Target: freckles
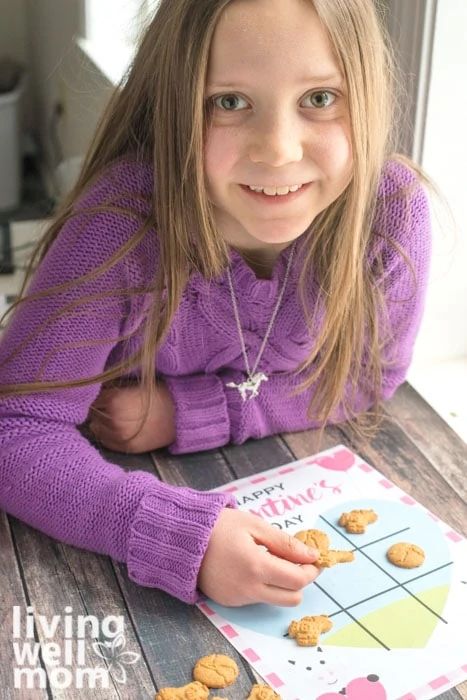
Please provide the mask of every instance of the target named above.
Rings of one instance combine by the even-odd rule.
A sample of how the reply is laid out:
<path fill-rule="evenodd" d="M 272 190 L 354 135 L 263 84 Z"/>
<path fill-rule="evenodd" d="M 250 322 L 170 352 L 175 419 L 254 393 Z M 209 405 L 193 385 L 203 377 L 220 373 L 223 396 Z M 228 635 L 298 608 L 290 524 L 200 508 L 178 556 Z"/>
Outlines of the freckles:
<path fill-rule="evenodd" d="M 342 169 L 349 170 L 352 166 L 352 151 L 351 140 L 349 131 L 340 125 L 330 125 L 321 136 L 319 140 L 314 146 L 314 154 L 323 164 L 326 170 L 331 172 L 335 172 Z"/>
<path fill-rule="evenodd" d="M 207 135 L 204 152 L 205 169 L 208 174 L 220 174 L 228 172 L 234 165 L 238 159 L 239 149 L 234 140 L 227 132 L 227 130 L 214 130 Z"/>

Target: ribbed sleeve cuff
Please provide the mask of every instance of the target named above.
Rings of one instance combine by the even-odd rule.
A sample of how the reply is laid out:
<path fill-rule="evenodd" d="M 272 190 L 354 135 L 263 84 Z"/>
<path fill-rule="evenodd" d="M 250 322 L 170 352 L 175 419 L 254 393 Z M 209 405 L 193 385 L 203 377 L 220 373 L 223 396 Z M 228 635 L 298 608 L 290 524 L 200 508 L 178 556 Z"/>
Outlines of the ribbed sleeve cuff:
<path fill-rule="evenodd" d="M 198 574 L 208 543 L 213 528 L 223 507 L 237 507 L 232 496 L 220 493 L 200 492 L 190 489 L 171 486 L 160 482 L 157 486 L 157 492 L 146 494 L 142 499 L 132 525 L 128 546 L 127 566 L 129 578 L 138 584 L 161 589 L 187 603 L 197 603 L 201 598 L 201 594 L 196 590 Z"/>
<path fill-rule="evenodd" d="M 230 424 L 223 385 L 219 377 L 213 374 L 202 374 L 183 377 L 163 377 L 173 397 L 175 408 L 176 441 L 167 449 L 173 454 L 185 453 L 211 449 L 227 444 L 230 438 Z"/>

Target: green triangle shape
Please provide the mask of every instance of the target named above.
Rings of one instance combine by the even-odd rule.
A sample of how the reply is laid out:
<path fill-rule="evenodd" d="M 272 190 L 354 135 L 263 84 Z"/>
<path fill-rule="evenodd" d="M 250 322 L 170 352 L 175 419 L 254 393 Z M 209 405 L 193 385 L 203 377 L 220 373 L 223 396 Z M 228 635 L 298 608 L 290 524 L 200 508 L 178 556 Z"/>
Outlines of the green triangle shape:
<path fill-rule="evenodd" d="M 359 622 L 390 649 L 403 648 L 424 648 L 429 640 L 434 630 L 439 622 L 439 618 L 418 602 L 419 600 L 436 613 L 441 616 L 449 591 L 449 583 L 417 594 L 417 600 L 410 596 L 359 618 Z M 381 644 L 356 623 L 351 623 L 343 628 L 333 633 L 327 634 L 322 643 L 327 645 L 369 648 L 381 648 Z"/>

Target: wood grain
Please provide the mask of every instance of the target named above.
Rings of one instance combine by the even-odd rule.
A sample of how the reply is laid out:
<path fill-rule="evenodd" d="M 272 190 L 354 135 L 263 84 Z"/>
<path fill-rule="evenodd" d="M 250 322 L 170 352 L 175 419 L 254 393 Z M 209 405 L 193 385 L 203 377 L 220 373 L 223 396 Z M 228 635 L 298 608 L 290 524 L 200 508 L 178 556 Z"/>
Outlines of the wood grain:
<path fill-rule="evenodd" d="M 18 643 L 18 650 L 20 654 L 24 641 L 22 637 L 14 638 L 13 617 L 13 608 L 17 607 L 24 612 L 29 602 L 23 584 L 8 520 L 6 514 L 0 512 L 0 655 L 0 694 L 5 688 L 8 693 L 5 698 L 14 698 L 20 700 L 42 700 L 48 698 L 47 689 L 27 690 L 25 682 L 18 680 L 18 686 L 15 690 L 14 668 L 21 668 L 16 659 L 13 644 Z M 40 668 L 44 668 L 43 663 Z"/>
<path fill-rule="evenodd" d="M 199 657 L 213 653 L 224 653 L 236 659 L 241 673 L 235 684 L 235 691 L 238 697 L 247 697 L 256 677 L 247 663 L 207 619 L 196 606 L 187 605 L 160 591 L 136 585 L 128 579 L 125 566 L 114 563 L 113 568 L 120 588 L 122 600 L 135 627 L 144 660 L 155 683 L 156 690 L 166 687 L 176 687 L 192 681 L 192 669 Z M 118 462 L 130 469 L 141 469 L 140 459 L 146 463 L 145 470 L 151 471 L 168 483 L 204 490 L 230 482 L 235 476 L 219 450 L 190 455 L 173 456 L 166 450 L 160 450 L 150 455 L 129 456 L 117 455 Z M 105 455 L 112 458 L 112 454 L 104 451 Z"/>
<path fill-rule="evenodd" d="M 435 515 L 446 522 L 465 536 L 467 535 L 466 503 L 454 489 L 447 487 L 446 479 L 412 440 L 402 427 L 390 420 L 385 419 L 373 440 L 369 443 L 356 439 L 346 426 L 341 427 L 346 443 L 364 459 L 389 479 L 423 505 Z"/>
<path fill-rule="evenodd" d="M 39 615 L 43 615 L 49 625 L 56 614 L 64 621 L 67 608 L 74 621 L 78 616 L 94 615 L 100 620 L 107 614 L 123 614 L 120 596 L 108 558 L 77 550 L 58 543 L 18 521 L 11 519 L 18 552 L 18 560 L 22 569 L 29 602 L 34 609 L 36 639 L 42 644 L 54 642 L 64 651 L 64 630 L 62 621 L 55 633 L 49 637 L 37 621 Z M 49 697 L 58 700 L 76 700 L 85 698 L 101 700 L 111 700 L 122 697 L 120 687 L 111 679 L 110 688 L 102 688 L 99 682 L 94 689 L 78 688 L 75 682 L 67 688 L 49 687 Z M 94 636 L 89 631 L 84 638 L 85 665 L 77 662 L 68 668 L 75 670 L 77 666 L 93 668 L 104 665 L 104 661 L 93 652 L 92 643 L 100 639 L 100 635 Z M 75 629 L 72 638 L 77 639 Z M 125 624 L 127 634 L 130 626 Z M 99 581 L 99 588 L 96 587 L 95 581 Z M 143 663 L 140 670 L 144 670 Z"/>
<path fill-rule="evenodd" d="M 192 680 L 192 667 L 201 656 L 216 652 L 225 653 L 236 659 L 241 673 L 233 689 L 218 692 L 219 696 L 239 700 L 247 697 L 258 676 L 196 606 L 188 606 L 160 591 L 139 586 L 130 581 L 125 566 L 107 558 L 60 544 L 10 517 L 0 514 L 0 700 L 76 700 L 153 699 L 156 691 L 163 687 L 184 685 Z M 144 470 L 169 483 L 204 490 L 218 487 L 236 478 L 247 477 L 341 444 L 348 446 L 397 485 L 462 534 L 467 535 L 467 446 L 406 383 L 385 406 L 385 418 L 376 436 L 369 443 L 360 439 L 345 425 L 328 427 L 321 437 L 319 431 L 286 434 L 202 453 L 177 456 L 163 450 L 143 455 L 128 455 L 101 450 L 106 459 L 128 470 Z M 140 654 L 139 662 L 126 668 L 128 681 L 123 686 L 114 681 L 109 689 L 69 687 L 61 690 L 50 686 L 43 690 L 14 690 L 11 679 L 15 662 L 12 641 L 12 612 L 15 604 L 24 612 L 28 604 L 49 621 L 56 615 L 63 615 L 66 607 L 71 606 L 74 615 L 94 615 L 98 621 L 109 615 L 124 616 L 125 649 Z M 467 682 L 438 696 L 438 700 L 467 700 Z M 93 653 L 92 644 L 98 637 L 86 637 L 86 663 L 92 667 L 104 662 Z M 62 628 L 49 639 L 36 623 L 36 641 L 64 641 Z"/>
<path fill-rule="evenodd" d="M 236 479 L 249 476 L 283 465 L 295 459 L 286 442 L 279 437 L 275 436 L 262 439 L 263 440 L 250 440 L 242 445 L 230 445 L 222 448 L 222 452 L 231 467 Z"/>
<path fill-rule="evenodd" d="M 153 452 L 152 456 L 157 472 L 163 480 L 170 484 L 188 486 L 192 488 L 204 491 L 220 486 L 231 481 L 235 476 L 221 452 L 217 450 L 183 455 L 172 455 L 165 451 Z"/>
<path fill-rule="evenodd" d="M 129 581 L 123 566 L 118 566 L 117 573 L 123 596 L 137 628 L 145 659 L 156 682 L 157 689 L 184 685 L 192 680 L 192 669 L 198 659 L 206 654 L 219 653 L 227 654 L 236 660 L 241 673 L 235 684 L 235 697 L 240 698 L 247 697 L 254 678 L 248 664 L 208 620 L 197 607 L 187 605 L 160 591 L 139 586 Z"/>
<path fill-rule="evenodd" d="M 409 438 L 462 499 L 467 503 L 467 445 L 452 429 L 415 391 L 408 383 L 400 387 L 393 398 L 386 403 L 386 411 L 393 421 L 400 426 Z"/>

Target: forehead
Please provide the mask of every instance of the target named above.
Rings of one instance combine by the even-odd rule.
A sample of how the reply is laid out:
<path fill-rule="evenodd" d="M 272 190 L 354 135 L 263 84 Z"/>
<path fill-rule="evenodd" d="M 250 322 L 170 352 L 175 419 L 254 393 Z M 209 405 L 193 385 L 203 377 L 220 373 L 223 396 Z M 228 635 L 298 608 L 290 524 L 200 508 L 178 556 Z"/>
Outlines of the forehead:
<path fill-rule="evenodd" d="M 296 79 L 314 76 L 341 75 L 340 67 L 327 34 L 322 26 L 310 0 L 234 0 L 223 12 L 215 29 L 211 46 L 208 73 L 208 82 L 221 82 L 228 78 L 234 80 L 254 76 L 256 71 L 264 77 L 267 73 L 271 82 L 286 74 Z"/>

